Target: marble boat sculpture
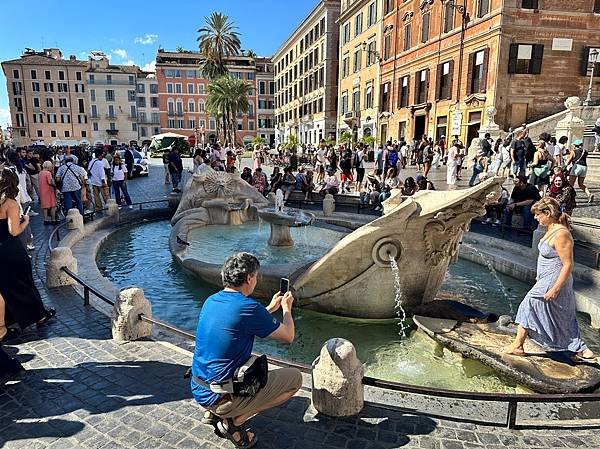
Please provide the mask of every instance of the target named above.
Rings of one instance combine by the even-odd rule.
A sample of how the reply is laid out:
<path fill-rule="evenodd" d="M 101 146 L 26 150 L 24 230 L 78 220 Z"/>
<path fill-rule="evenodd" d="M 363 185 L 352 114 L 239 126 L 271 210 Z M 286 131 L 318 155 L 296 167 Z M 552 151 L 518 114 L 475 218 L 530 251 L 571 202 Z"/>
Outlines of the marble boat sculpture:
<path fill-rule="evenodd" d="M 384 215 L 348 234 L 319 259 L 307 264 L 280 264 L 261 267 L 261 277 L 256 294 L 259 298 L 269 299 L 279 286 L 279 277 L 287 277 L 298 304 L 303 307 L 330 314 L 359 318 L 391 318 L 396 316 L 393 277 L 390 257 L 394 258 L 399 266 L 401 303 L 408 312 L 421 304 L 434 300 L 441 285 L 450 262 L 457 257 L 461 236 L 467 230 L 472 219 L 485 213 L 485 204 L 498 198 L 502 182 L 502 178 L 491 178 L 468 190 L 418 192 L 415 196 L 403 199 L 396 193 L 384 203 Z M 258 219 L 258 211 L 269 207 L 268 201 L 237 175 L 209 170 L 190 179 L 177 211 L 172 220 L 170 247 L 172 254 L 183 266 L 208 282 L 220 285 L 220 266 L 189 257 L 186 244 L 188 233 L 196 227 L 214 224 L 235 224 Z"/>

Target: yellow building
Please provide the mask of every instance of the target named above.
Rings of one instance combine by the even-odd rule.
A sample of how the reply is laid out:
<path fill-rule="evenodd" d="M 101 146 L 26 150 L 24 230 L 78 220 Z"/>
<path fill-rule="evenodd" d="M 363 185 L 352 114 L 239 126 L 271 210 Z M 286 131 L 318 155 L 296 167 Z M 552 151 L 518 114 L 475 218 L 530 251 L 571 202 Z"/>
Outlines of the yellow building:
<path fill-rule="evenodd" d="M 382 23 L 382 0 L 343 0 L 341 6 L 341 10 L 338 22 L 340 28 L 339 79 L 338 114 L 337 129 L 338 137 L 345 132 L 352 132 L 356 141 L 368 136 L 376 137 L 379 100 L 380 55 L 378 46 L 381 41 Z"/>
<path fill-rule="evenodd" d="M 337 101 L 338 29 L 336 21 L 339 16 L 340 4 L 339 0 L 321 0 L 277 51 L 273 57 L 275 72 L 276 93 L 275 97 L 276 135 L 276 144 L 286 142 L 290 135 L 295 135 L 301 144 L 316 144 L 323 138 L 335 138 L 337 119 Z"/>

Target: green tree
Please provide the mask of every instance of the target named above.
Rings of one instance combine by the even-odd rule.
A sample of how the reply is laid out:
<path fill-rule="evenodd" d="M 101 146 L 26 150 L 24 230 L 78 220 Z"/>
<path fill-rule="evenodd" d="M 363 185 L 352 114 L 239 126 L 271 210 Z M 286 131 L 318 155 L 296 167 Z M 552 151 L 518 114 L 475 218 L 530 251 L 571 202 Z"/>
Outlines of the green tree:
<path fill-rule="evenodd" d="M 266 139 L 260 136 L 256 136 L 252 141 L 252 144 L 255 145 L 262 145 L 266 144 Z"/>
<path fill-rule="evenodd" d="M 353 140 L 353 133 L 348 131 L 343 133 L 342 134 L 339 139 L 340 143 L 347 145 L 347 144 L 351 144 Z"/>
<path fill-rule="evenodd" d="M 208 110 L 212 115 L 221 120 L 223 127 L 223 140 L 226 144 L 236 142 L 237 123 L 236 118 L 239 114 L 247 113 L 249 109 L 249 102 L 248 98 L 252 90 L 252 85 L 244 81 L 229 75 L 219 77 L 209 84 L 207 101 L 206 105 Z"/>
<path fill-rule="evenodd" d="M 372 136 L 365 136 L 361 139 L 361 143 L 369 147 L 372 147 L 376 141 L 376 139 Z"/>
<path fill-rule="evenodd" d="M 257 54 L 252 50 L 247 50 L 247 55 L 245 56 L 252 58 L 252 59 L 256 59 L 257 58 Z"/>
<path fill-rule="evenodd" d="M 197 39 L 199 43 L 199 48 L 201 53 L 205 60 L 202 70 L 204 75 L 206 65 L 206 75 L 211 74 L 211 80 L 227 73 L 226 64 L 226 58 L 239 54 L 241 44 L 239 34 L 236 30 L 237 26 L 230 20 L 228 16 L 218 12 L 213 12 L 210 16 L 205 18 L 205 24 L 198 31 L 199 35 Z M 208 60 L 208 67 L 206 60 Z"/>
<path fill-rule="evenodd" d="M 290 151 L 291 152 L 295 153 L 299 144 L 299 142 L 298 137 L 294 134 L 290 134 L 287 139 L 287 140 L 284 144 L 284 148 Z"/>

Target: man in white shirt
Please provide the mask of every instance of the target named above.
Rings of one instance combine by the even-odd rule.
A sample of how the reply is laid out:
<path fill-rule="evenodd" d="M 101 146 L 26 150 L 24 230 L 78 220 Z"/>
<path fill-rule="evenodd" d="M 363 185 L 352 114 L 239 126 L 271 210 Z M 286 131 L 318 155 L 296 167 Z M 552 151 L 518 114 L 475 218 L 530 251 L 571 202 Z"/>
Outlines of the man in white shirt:
<path fill-rule="evenodd" d="M 358 147 L 355 156 L 356 182 L 355 191 L 360 193 L 365 174 L 364 157 L 364 152 L 363 147 L 360 143 Z"/>
<path fill-rule="evenodd" d="M 100 211 L 106 203 L 110 195 L 106 178 L 105 165 L 103 160 L 104 158 L 104 149 L 95 149 L 95 158 L 90 161 L 88 165 L 89 180 L 93 190 L 94 204 L 95 211 Z"/>

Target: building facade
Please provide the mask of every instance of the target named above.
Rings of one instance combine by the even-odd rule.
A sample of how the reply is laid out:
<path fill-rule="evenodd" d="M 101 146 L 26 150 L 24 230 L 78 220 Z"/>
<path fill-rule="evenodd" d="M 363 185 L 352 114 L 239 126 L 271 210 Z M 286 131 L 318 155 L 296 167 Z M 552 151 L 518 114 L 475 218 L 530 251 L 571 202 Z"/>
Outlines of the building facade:
<path fill-rule="evenodd" d="M 7 90 L 9 99 L 12 127 L 13 143 L 18 146 L 25 146 L 37 143 L 52 145 L 89 143 L 91 138 L 90 127 L 88 120 L 89 106 L 85 83 L 85 74 L 88 62 L 77 60 L 74 55 L 65 60 L 60 49 L 51 48 L 38 52 L 29 49 L 18 59 L 2 62 L 2 68 L 7 80 Z"/>
<path fill-rule="evenodd" d="M 339 28 L 336 22 L 340 13 L 340 1 L 328 0 L 321 0 L 277 51 L 273 57 L 276 87 L 275 110 L 277 128 L 275 140 L 277 144 L 287 141 L 290 135 L 295 135 L 301 144 L 316 144 L 321 139 L 335 139 L 337 123 Z"/>
<path fill-rule="evenodd" d="M 348 0 L 341 3 L 341 12 L 338 20 L 340 41 L 338 113 L 337 133 L 338 137 L 345 132 L 352 132 L 355 142 L 367 136 L 376 136 L 378 129 L 377 123 L 379 107 L 379 87 L 381 54 L 380 49 L 383 9 L 381 0 Z"/>
<path fill-rule="evenodd" d="M 382 57 L 380 87 L 379 135 L 381 141 L 404 138 L 411 139 L 427 135 L 436 139 L 458 135 L 467 143 L 478 134 L 486 108 L 497 108 L 496 122 L 505 129 L 542 118 L 564 109 L 564 100 L 570 96 L 585 97 L 589 80 L 587 65 L 591 48 L 600 46 L 600 5 L 594 0 L 563 2 L 559 0 L 474 0 L 462 2 L 435 0 L 383 0 Z"/>
<path fill-rule="evenodd" d="M 203 143 L 218 141 L 217 121 L 207 113 L 206 106 L 209 80 L 203 77 L 200 70 L 202 60 L 199 52 L 184 51 L 180 52 L 170 52 L 159 49 L 156 59 L 156 78 L 158 85 L 161 129 L 165 132 L 173 132 L 188 136 L 188 140 L 192 146 L 196 141 Z M 240 115 L 237 119 L 236 139 L 238 143 L 248 144 L 259 134 L 257 127 L 257 111 L 259 100 L 267 101 L 267 104 L 259 103 L 266 108 L 261 110 L 261 133 L 267 141 L 274 132 L 269 118 L 273 113 L 268 107 L 273 97 L 269 92 L 270 84 L 273 80 L 273 73 L 270 60 L 266 58 L 257 58 L 241 55 L 227 59 L 226 67 L 231 75 L 248 82 L 252 87 L 252 94 L 249 98 L 249 113 Z M 265 93 L 260 95 L 256 87 L 259 87 L 258 78 L 265 83 Z"/>
<path fill-rule="evenodd" d="M 263 138 L 267 144 L 274 148 L 275 145 L 275 108 L 274 104 L 275 92 L 274 70 L 271 58 L 256 58 L 256 100 L 257 122 L 257 136 Z"/>
<path fill-rule="evenodd" d="M 161 133 L 160 122 L 160 115 L 158 90 L 158 83 L 154 73 L 140 71 L 137 76 L 136 95 L 138 143 L 142 145 L 151 141 L 151 136 Z"/>

